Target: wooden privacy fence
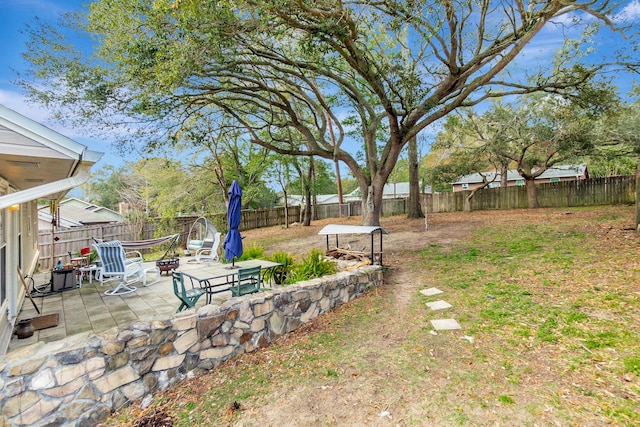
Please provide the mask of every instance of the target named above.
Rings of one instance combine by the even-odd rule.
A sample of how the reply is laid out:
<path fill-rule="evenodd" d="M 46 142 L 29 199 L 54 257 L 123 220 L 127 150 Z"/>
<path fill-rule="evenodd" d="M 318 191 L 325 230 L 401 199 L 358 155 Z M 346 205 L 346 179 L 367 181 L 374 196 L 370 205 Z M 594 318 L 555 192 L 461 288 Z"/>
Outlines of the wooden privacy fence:
<path fill-rule="evenodd" d="M 53 231 L 49 230 L 39 230 L 39 242 L 40 256 L 39 261 L 41 269 L 50 269 L 60 259 L 66 264 L 69 260 L 68 252 L 76 257 L 82 248 L 89 247 L 94 243 L 93 239 L 130 241 L 135 240 L 144 240 L 156 237 L 160 224 L 156 222 L 146 222 L 143 227 L 142 234 L 137 236 L 131 225 L 127 223 L 105 224 L 77 227 L 70 229 Z M 171 231 L 163 234 L 181 233 L 181 239 L 186 240 L 186 236 L 196 217 L 179 217 L 172 220 L 173 224 Z"/>
<path fill-rule="evenodd" d="M 175 217 L 167 222 L 149 222 L 144 225 L 141 236 L 135 237 L 132 228 L 127 224 L 107 224 L 81 227 L 59 231 L 43 230 L 39 231 L 40 269 L 50 269 L 57 259 L 62 258 L 63 262 L 68 262 L 68 251 L 75 257 L 83 247 L 90 247 L 94 237 L 106 240 L 144 240 L 180 232 L 180 244 L 184 245 L 188 237 L 189 229 L 197 217 L 193 216 Z M 540 207 L 564 207 L 635 203 L 635 176 L 623 176 L 579 181 L 571 181 L 538 185 L 538 199 Z M 471 210 L 528 208 L 527 196 L 525 187 L 513 187 L 485 189 L 477 191 L 471 202 Z M 258 228 L 285 225 L 285 207 L 276 208 L 259 210 L 243 210 L 239 230 L 248 230 Z M 470 191 L 430 194 L 427 199 L 427 212 L 442 212 L 463 211 L 464 201 Z M 316 205 L 314 219 L 318 219 L 358 216 L 362 216 L 362 203 L 358 201 L 341 204 Z M 408 201 L 404 198 L 383 200 L 381 215 L 390 216 L 406 213 Z M 227 231 L 226 214 L 219 214 L 208 217 L 220 231 Z M 301 206 L 289 206 L 289 223 L 299 222 Z"/>
<path fill-rule="evenodd" d="M 179 245 L 185 245 L 191 227 L 198 216 L 183 216 L 174 218 L 166 222 L 148 222 L 144 224 L 141 234 L 137 236 L 130 224 L 126 223 L 91 225 L 64 230 L 40 230 L 38 239 L 40 252 L 40 269 L 51 269 L 60 258 L 65 263 L 69 262 L 69 251 L 75 258 L 83 247 L 91 247 L 94 238 L 106 240 L 119 240 L 123 241 L 144 240 L 171 234 L 180 233 Z M 260 210 L 243 210 L 239 230 L 244 230 L 281 225 L 285 224 L 284 206 L 272 209 Z M 227 226 L 226 214 L 219 214 L 208 217 L 220 231 L 225 231 Z M 290 223 L 297 221 L 299 217 L 300 207 L 288 207 Z"/>
<path fill-rule="evenodd" d="M 537 189 L 538 202 L 540 207 L 569 207 L 635 203 L 635 176 L 619 176 L 618 177 L 598 178 L 585 180 L 538 184 Z M 513 186 L 504 188 L 489 188 L 476 191 L 471 201 L 471 210 L 511 209 L 528 208 L 528 203 L 526 190 L 525 186 Z M 465 200 L 472 191 L 460 191 L 462 192 L 430 194 L 427 203 L 429 213 L 463 211 Z"/>

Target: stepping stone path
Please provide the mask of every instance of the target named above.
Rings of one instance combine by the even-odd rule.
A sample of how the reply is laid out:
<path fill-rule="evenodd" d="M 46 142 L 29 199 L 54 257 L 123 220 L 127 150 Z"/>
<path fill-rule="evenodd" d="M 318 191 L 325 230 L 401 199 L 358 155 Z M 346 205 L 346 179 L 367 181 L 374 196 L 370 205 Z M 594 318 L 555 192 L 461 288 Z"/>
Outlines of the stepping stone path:
<path fill-rule="evenodd" d="M 432 302 L 426 303 L 427 306 L 433 310 L 441 310 L 445 309 L 450 308 L 453 306 L 447 302 L 443 300 L 439 300 Z"/>
<path fill-rule="evenodd" d="M 426 296 L 431 296 L 444 293 L 440 290 L 434 287 L 431 288 L 420 290 L 420 293 Z"/>
<path fill-rule="evenodd" d="M 439 330 L 458 330 L 462 329 L 458 322 L 454 319 L 433 319 L 435 320 L 431 320 L 432 326 L 433 324 L 434 329 Z"/>
<path fill-rule="evenodd" d="M 454 319 L 435 319 L 430 321 L 435 330 L 460 330 L 461 328 L 460 324 Z M 447 302 L 443 300 L 439 300 L 431 302 L 425 304 L 432 310 L 442 310 L 447 309 L 453 306 Z M 438 295 L 444 292 L 434 287 L 431 288 L 420 290 L 420 293 L 426 296 L 431 296 Z"/>

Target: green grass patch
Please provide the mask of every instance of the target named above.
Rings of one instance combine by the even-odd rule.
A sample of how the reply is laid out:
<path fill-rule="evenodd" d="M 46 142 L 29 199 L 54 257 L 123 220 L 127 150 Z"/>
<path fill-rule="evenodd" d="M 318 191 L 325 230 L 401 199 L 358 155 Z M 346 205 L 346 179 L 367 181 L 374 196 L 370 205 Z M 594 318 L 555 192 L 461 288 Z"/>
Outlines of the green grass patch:
<path fill-rule="evenodd" d="M 507 395 L 502 395 L 498 396 L 499 403 L 500 402 L 504 404 L 515 404 L 515 400 L 511 397 Z"/>
<path fill-rule="evenodd" d="M 560 225 L 549 222 L 503 228 L 489 226 L 477 231 L 470 240 L 450 248 L 431 246 L 420 252 L 423 268 L 430 270 L 435 283 L 440 284 L 447 294 L 447 301 L 453 305 L 459 313 L 456 317 L 465 321 L 465 334 L 472 334 L 484 342 L 492 342 L 499 336 L 499 344 L 492 347 L 496 358 L 512 361 L 518 358 L 524 348 L 533 349 L 540 348 L 555 354 L 559 373 L 568 368 L 573 375 L 593 376 L 594 360 L 605 360 L 613 354 L 624 353 L 639 346 L 633 333 L 614 321 L 600 319 L 587 313 L 611 313 L 610 318 L 617 318 L 637 305 L 638 299 L 631 294 L 618 291 L 634 279 L 621 280 L 613 285 L 611 276 L 607 275 L 606 287 L 601 285 L 603 267 L 598 250 L 592 250 L 601 243 L 596 234 L 587 232 L 570 223 Z M 608 417 L 615 422 L 627 423 L 626 418 L 640 420 L 635 412 L 623 402 L 612 401 L 601 393 L 591 393 L 589 397 L 599 406 L 605 401 L 609 408 Z M 623 360 L 613 358 L 611 369 L 599 377 L 622 371 L 640 375 L 640 357 L 630 356 Z M 526 372 L 522 366 L 506 362 L 502 367 L 507 383 L 517 386 Z M 498 401 L 507 404 L 514 403 L 512 394 L 499 394 Z M 563 407 L 564 400 L 549 401 L 552 406 Z M 614 215 L 600 221 L 614 221 L 619 219 Z M 611 377 L 611 381 L 619 385 L 619 378 Z M 627 277 L 635 273 L 629 270 Z"/>
<path fill-rule="evenodd" d="M 640 354 L 630 357 L 625 357 L 623 360 L 623 364 L 625 372 L 630 372 L 637 376 L 638 377 L 640 377 Z"/>

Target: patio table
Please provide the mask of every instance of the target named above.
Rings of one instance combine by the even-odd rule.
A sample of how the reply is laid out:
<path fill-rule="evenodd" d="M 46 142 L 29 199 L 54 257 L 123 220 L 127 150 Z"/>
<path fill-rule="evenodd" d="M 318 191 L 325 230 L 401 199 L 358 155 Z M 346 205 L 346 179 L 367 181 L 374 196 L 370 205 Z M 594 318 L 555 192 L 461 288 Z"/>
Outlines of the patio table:
<path fill-rule="evenodd" d="M 183 275 L 189 278 L 193 283 L 197 283 L 199 287 L 205 289 L 207 293 L 207 304 L 211 303 L 213 295 L 230 290 L 237 279 L 238 270 L 244 268 L 248 268 L 260 266 L 262 271 L 270 270 L 282 264 L 267 260 L 253 259 L 249 260 L 236 262 L 233 269 L 230 264 L 212 263 L 194 266 L 195 265 L 181 269 Z"/>

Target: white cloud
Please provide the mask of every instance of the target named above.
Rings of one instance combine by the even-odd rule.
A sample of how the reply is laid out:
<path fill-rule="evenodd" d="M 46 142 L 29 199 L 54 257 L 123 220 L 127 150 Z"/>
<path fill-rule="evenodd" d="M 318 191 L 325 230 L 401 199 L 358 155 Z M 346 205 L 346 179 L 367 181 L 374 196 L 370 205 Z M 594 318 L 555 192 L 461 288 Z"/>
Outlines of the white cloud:
<path fill-rule="evenodd" d="M 640 0 L 633 0 L 628 4 L 618 13 L 611 17 L 613 21 L 619 23 L 629 23 L 640 19 Z"/>
<path fill-rule="evenodd" d="M 18 92 L 0 89 L 0 104 L 18 113 L 71 139 L 86 138 L 86 134 L 75 129 L 62 126 L 60 123 L 53 119 L 49 111 L 45 108 L 39 105 L 32 103 L 28 103 L 26 97 Z"/>
<path fill-rule="evenodd" d="M 26 98 L 18 92 L 0 89 L 0 104 L 39 123 L 45 124 L 49 116 L 46 110 L 41 107 L 27 103 Z"/>

